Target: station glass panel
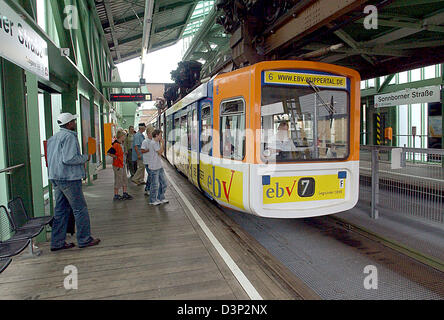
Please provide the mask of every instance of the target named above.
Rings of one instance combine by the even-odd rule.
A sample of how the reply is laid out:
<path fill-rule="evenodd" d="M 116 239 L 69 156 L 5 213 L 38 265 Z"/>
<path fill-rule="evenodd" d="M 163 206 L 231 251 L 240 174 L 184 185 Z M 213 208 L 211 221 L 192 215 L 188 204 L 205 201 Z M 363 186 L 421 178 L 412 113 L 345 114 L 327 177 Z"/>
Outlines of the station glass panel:
<path fill-rule="evenodd" d="M 261 141 L 261 157 L 264 162 L 277 162 L 281 161 L 288 162 L 294 161 L 330 159 L 344 159 L 348 157 L 349 151 L 349 94 L 344 90 L 320 89 L 316 93 L 312 87 L 300 87 L 263 85 L 262 94 L 261 120 L 262 124 Z"/>

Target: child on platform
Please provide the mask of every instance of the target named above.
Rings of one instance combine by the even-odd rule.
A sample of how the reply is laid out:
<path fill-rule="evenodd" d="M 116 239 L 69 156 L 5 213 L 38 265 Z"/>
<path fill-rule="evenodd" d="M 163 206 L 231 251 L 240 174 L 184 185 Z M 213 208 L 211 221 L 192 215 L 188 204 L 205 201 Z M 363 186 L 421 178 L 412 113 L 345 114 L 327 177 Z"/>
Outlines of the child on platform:
<path fill-rule="evenodd" d="M 116 135 L 116 139 L 113 143 L 111 148 L 108 150 L 107 154 L 113 158 L 114 184 L 114 196 L 113 200 L 130 200 L 134 198 L 127 193 L 127 178 L 126 171 L 124 168 L 124 153 L 121 145 L 125 142 L 126 135 L 124 131 L 119 130 Z M 119 190 L 121 187 L 123 190 L 123 196 L 119 196 Z"/>

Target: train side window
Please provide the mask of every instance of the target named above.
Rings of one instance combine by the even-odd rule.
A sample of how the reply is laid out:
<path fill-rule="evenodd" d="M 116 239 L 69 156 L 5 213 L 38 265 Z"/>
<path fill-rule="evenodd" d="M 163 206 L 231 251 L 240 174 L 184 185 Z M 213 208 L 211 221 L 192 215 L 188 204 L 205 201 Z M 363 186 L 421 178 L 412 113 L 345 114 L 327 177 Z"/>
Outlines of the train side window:
<path fill-rule="evenodd" d="M 172 129 L 172 116 L 171 116 L 166 119 L 166 132 L 167 142 L 172 143 L 174 141 L 174 137 Z"/>
<path fill-rule="evenodd" d="M 190 151 L 191 149 L 191 141 L 192 123 L 192 111 L 190 110 L 187 115 L 187 146 Z"/>
<path fill-rule="evenodd" d="M 221 135 L 220 152 L 223 157 L 234 160 L 243 160 L 245 153 L 245 103 L 243 99 L 237 99 L 221 103 Z"/>
<path fill-rule="evenodd" d="M 201 115 L 201 129 L 202 127 L 201 142 L 202 146 L 201 153 L 211 155 L 212 153 L 212 123 L 210 106 L 206 106 L 202 108 Z"/>
<path fill-rule="evenodd" d="M 180 118 L 175 118 L 174 123 L 174 134 L 175 132 L 174 144 L 178 143 L 180 138 Z"/>
<path fill-rule="evenodd" d="M 197 126 L 197 110 L 195 109 L 192 110 L 191 123 L 191 150 L 196 151 L 197 151 L 198 145 L 198 138 L 197 131 L 198 133 Z"/>
<path fill-rule="evenodd" d="M 181 146 L 188 148 L 187 141 L 188 143 L 187 126 L 187 115 L 185 115 L 181 117 L 181 120 L 180 127 L 181 125 L 180 141 Z"/>

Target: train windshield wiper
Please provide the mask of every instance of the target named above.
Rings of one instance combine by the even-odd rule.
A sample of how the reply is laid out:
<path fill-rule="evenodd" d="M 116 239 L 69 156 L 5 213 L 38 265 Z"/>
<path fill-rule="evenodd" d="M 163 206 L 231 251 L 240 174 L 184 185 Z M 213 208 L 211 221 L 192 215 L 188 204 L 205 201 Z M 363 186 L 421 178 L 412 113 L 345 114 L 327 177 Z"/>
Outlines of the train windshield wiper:
<path fill-rule="evenodd" d="M 336 113 L 334 106 L 333 95 L 332 95 L 330 103 L 326 103 L 320 95 L 319 93 L 321 92 L 319 88 L 310 80 L 305 80 L 312 89 L 321 103 L 326 109 L 329 114 L 330 120 L 330 129 L 332 125 L 333 117 L 334 113 Z"/>

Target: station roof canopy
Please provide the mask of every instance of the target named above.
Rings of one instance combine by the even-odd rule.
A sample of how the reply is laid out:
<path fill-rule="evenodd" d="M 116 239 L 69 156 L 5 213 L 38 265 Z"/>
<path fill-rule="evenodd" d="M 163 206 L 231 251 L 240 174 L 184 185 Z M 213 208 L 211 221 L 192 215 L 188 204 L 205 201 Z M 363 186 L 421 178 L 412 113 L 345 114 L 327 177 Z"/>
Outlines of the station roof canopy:
<path fill-rule="evenodd" d="M 144 29 L 144 23 L 151 23 L 149 35 L 147 38 L 147 45 L 148 53 L 174 44 L 182 37 L 197 4 L 199 0 L 95 0 L 95 6 L 103 28 L 114 62 L 119 63 L 142 55 L 142 44 Z M 146 20 L 145 14 L 149 14 Z"/>

